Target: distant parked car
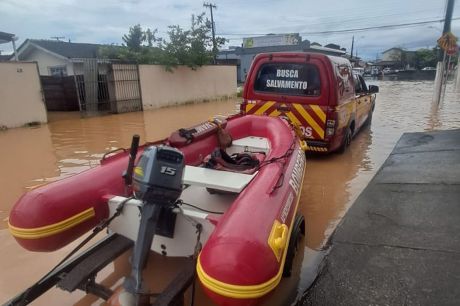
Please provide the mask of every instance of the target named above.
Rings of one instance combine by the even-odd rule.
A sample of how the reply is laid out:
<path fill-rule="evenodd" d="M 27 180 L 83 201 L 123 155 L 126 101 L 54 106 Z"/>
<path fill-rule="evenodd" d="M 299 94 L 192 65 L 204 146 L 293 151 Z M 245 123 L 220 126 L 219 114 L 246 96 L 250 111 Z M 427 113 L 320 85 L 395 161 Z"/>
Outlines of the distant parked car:
<path fill-rule="evenodd" d="M 434 67 L 425 67 L 421 70 L 425 71 L 436 70 L 436 68 Z"/>
<path fill-rule="evenodd" d="M 384 68 L 383 71 L 383 73 L 388 74 L 388 73 L 392 73 L 394 71 L 392 69 L 387 67 L 388 68 Z"/>

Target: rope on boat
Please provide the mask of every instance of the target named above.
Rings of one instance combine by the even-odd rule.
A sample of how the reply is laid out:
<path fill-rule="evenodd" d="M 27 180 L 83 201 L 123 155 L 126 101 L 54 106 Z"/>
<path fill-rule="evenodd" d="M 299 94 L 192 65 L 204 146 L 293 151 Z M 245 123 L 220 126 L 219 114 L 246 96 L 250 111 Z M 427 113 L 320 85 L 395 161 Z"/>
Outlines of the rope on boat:
<path fill-rule="evenodd" d="M 177 208 L 181 209 L 180 205 L 186 205 L 194 208 L 201 211 L 213 214 L 222 214 L 226 213 L 224 212 L 213 211 L 201 208 L 192 204 L 187 203 L 180 199 L 176 201 L 175 206 Z"/>

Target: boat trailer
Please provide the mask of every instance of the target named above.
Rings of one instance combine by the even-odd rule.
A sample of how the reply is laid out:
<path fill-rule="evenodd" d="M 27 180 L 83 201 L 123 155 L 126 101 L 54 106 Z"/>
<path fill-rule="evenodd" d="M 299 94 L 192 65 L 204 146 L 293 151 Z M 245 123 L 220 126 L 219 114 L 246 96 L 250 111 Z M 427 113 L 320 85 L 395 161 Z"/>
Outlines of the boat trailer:
<path fill-rule="evenodd" d="M 78 289 L 107 301 L 114 293 L 111 289 L 95 282 L 97 273 L 118 257 L 133 247 L 134 241 L 115 233 L 109 235 L 87 250 L 53 270 L 52 272 L 33 286 L 19 294 L 10 300 L 3 304 L 3 306 L 19 306 L 28 305 L 55 286 L 70 293 Z M 164 291 L 155 296 L 155 300 L 152 305 L 155 306 L 165 305 L 170 306 L 183 305 L 183 294 L 190 286 L 193 282 L 195 277 L 195 263 L 192 258 L 186 266 L 171 282 Z"/>

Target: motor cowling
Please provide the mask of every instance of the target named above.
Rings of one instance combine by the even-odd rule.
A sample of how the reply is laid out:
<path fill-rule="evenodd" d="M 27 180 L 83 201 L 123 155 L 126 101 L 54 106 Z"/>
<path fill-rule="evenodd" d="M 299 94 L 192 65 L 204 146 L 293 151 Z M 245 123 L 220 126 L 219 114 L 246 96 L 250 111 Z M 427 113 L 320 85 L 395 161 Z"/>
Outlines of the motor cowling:
<path fill-rule="evenodd" d="M 153 146 L 145 149 L 137 165 L 134 169 L 133 178 L 133 190 L 136 198 L 147 203 L 154 203 L 162 205 L 167 205 L 175 202 L 179 197 L 182 191 L 182 180 L 185 166 L 183 153 L 178 150 L 171 147 L 163 146 Z"/>

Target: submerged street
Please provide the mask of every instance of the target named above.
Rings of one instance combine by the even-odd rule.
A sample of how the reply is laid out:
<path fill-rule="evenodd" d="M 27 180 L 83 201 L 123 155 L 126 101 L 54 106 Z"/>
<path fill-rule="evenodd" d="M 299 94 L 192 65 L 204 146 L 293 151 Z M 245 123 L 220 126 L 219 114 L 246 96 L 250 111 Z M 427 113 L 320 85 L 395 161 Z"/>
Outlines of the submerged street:
<path fill-rule="evenodd" d="M 142 142 L 156 140 L 167 136 L 176 129 L 190 126 L 214 116 L 234 113 L 239 99 L 223 101 L 215 101 L 134 113 L 87 118 L 81 119 L 79 113 L 48 113 L 49 124 L 41 126 L 0 131 L 0 164 L 2 171 L 0 175 L 0 269 L 2 273 L 0 279 L 0 301 L 4 302 L 36 281 L 73 248 L 73 244 L 53 253 L 32 253 L 21 248 L 7 231 L 7 222 L 10 209 L 21 194 L 32 188 L 55 180 L 64 178 L 96 166 L 104 153 L 117 148 L 130 146 L 132 134 L 139 134 Z M 456 128 L 460 126 L 460 94 L 455 94 L 448 85 L 444 101 L 438 106 L 432 104 L 433 82 L 369 81 L 368 83 L 380 86 L 372 124 L 358 133 L 345 153 L 325 156 L 307 156 L 307 168 L 301 198 L 300 209 L 306 220 L 305 252 L 298 252 L 297 263 L 291 278 L 283 280 L 264 305 L 285 305 L 291 302 L 312 283 L 315 273 L 315 266 L 319 261 L 327 239 L 351 205 L 375 174 L 392 150 L 402 133 Z M 180 269 L 185 262 L 181 259 L 171 259 L 155 255 L 150 262 L 146 277 L 155 288 L 161 289 Z M 87 305 L 100 305 L 101 301 L 81 293 L 68 294 L 59 290 L 52 290 L 36 301 L 35 305 L 60 305 L 64 304 Z M 121 277 L 129 272 L 128 254 L 125 254 L 101 272 L 98 280 L 113 288 L 121 284 Z M 197 288 L 198 305 L 212 305 Z"/>

